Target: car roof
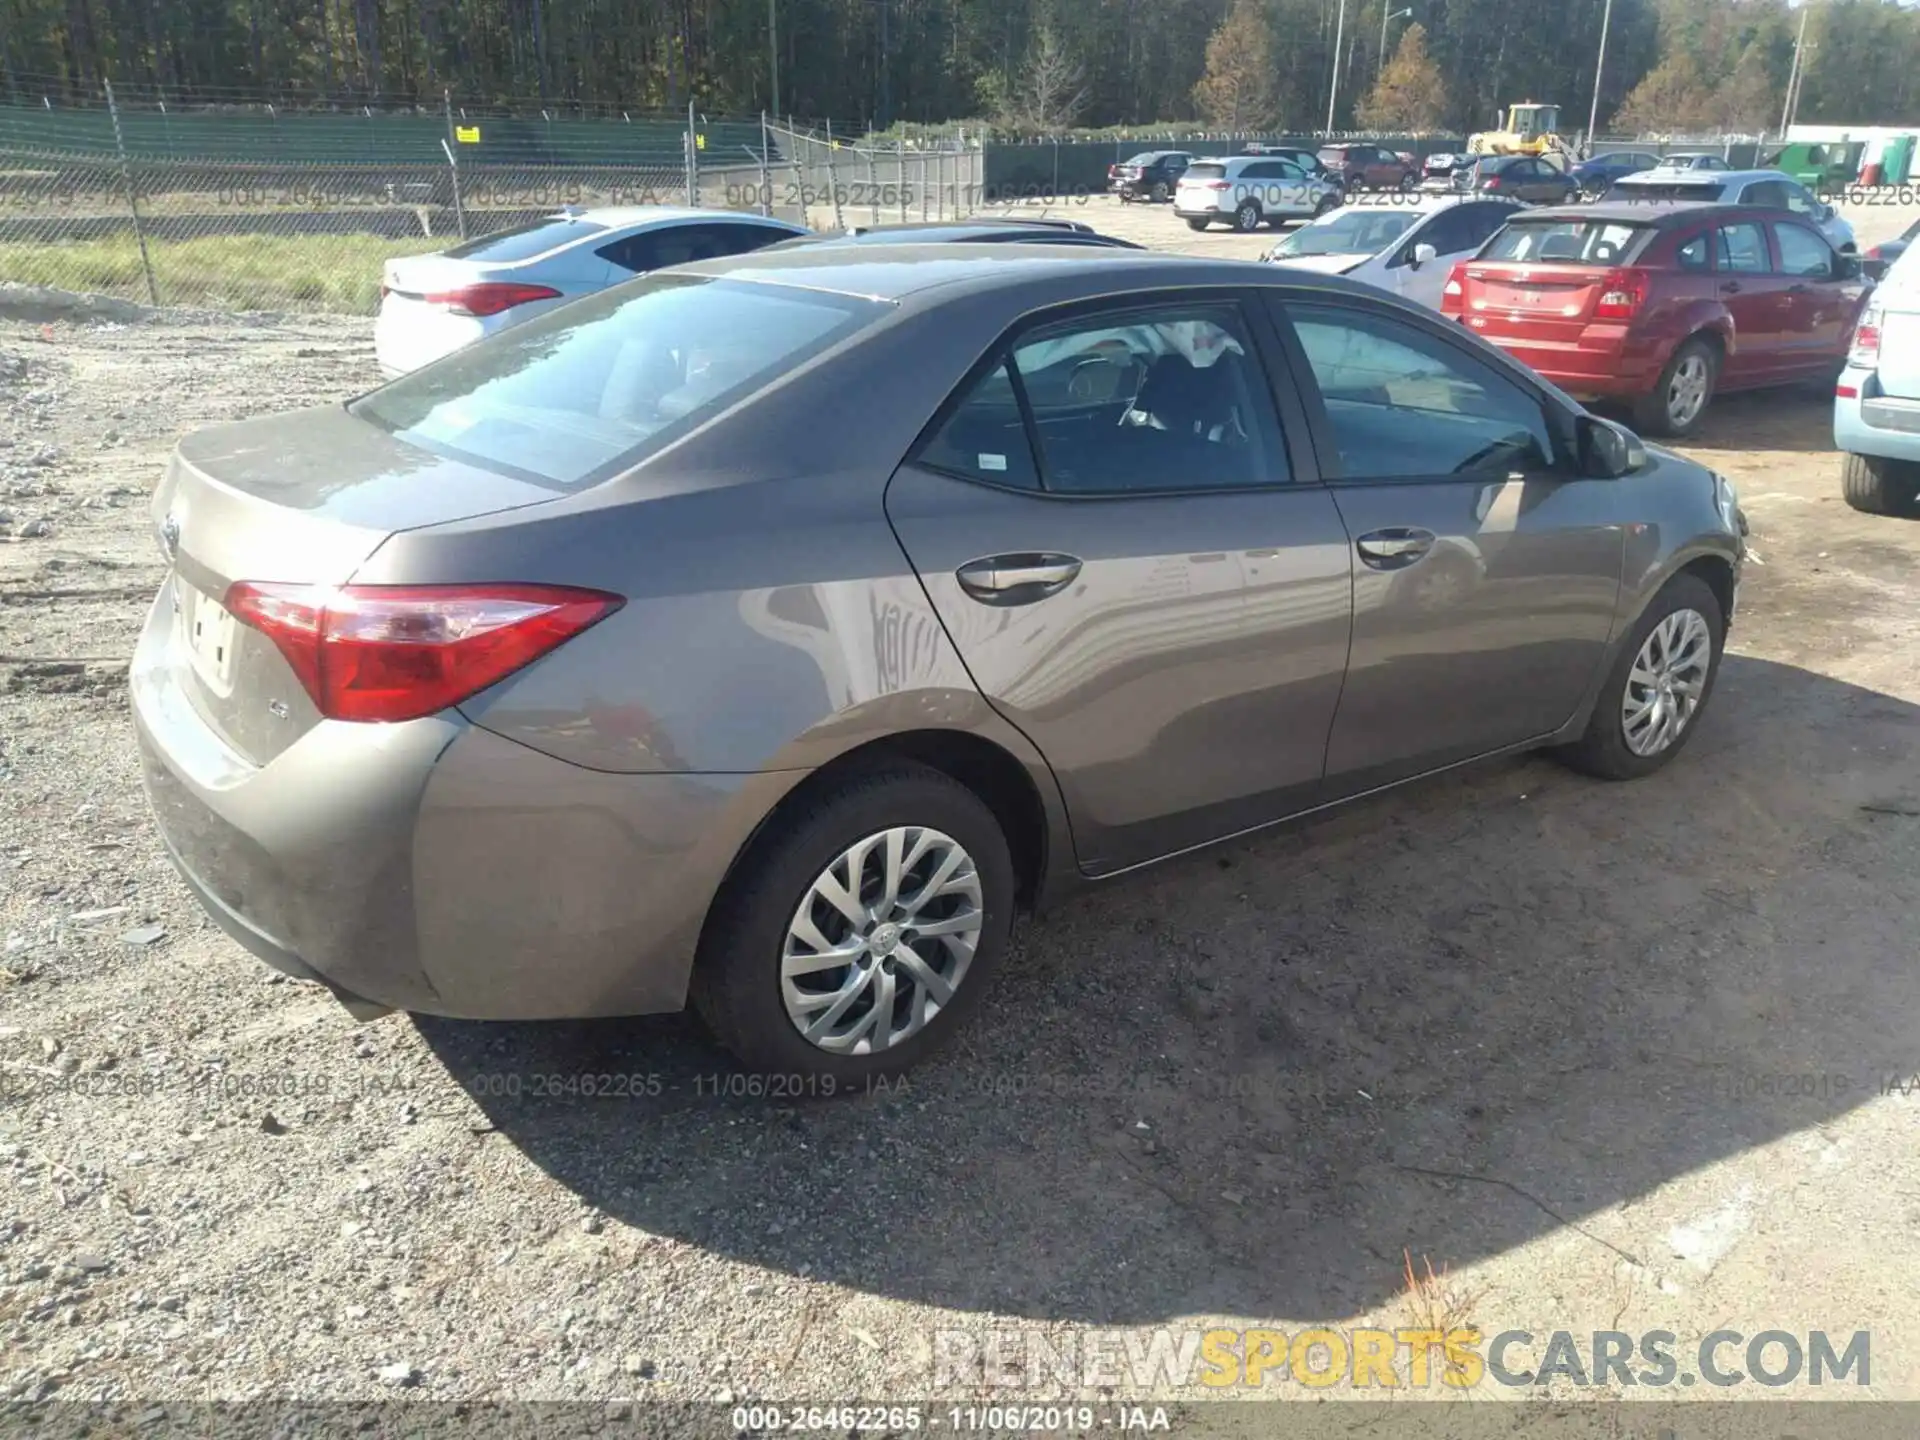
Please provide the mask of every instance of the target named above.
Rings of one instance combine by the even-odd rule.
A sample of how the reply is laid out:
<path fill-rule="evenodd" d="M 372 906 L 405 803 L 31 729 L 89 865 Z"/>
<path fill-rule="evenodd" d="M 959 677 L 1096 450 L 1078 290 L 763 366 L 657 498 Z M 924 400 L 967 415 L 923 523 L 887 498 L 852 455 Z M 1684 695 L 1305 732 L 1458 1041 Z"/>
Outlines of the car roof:
<path fill-rule="evenodd" d="M 616 228 L 627 228 L 644 224 L 718 221 L 741 222 L 797 230 L 792 223 L 741 211 L 665 205 L 637 205 L 600 207 L 571 207 L 555 211 L 544 218 L 554 220 L 581 220 Z"/>
<path fill-rule="evenodd" d="M 1276 268 L 1253 260 L 1215 259 L 1146 250 L 1105 249 L 1025 243 L 988 245 L 808 245 L 788 249 L 782 246 L 675 267 L 676 275 L 702 275 L 739 282 L 790 286 L 891 302 L 905 310 L 931 308 L 971 296 L 1024 286 L 1047 293 L 1046 304 L 1187 287 L 1269 286 L 1298 283 L 1298 275 L 1275 275 Z M 1334 282 L 1325 287 L 1380 298 L 1379 288 L 1328 276 L 1314 276 L 1313 282 Z"/>
<path fill-rule="evenodd" d="M 1138 249 L 1138 245 L 1086 229 L 1053 229 L 1013 224 L 969 223 L 930 223 L 924 226 L 879 227 L 836 235 L 801 235 L 779 243 L 783 246 L 862 245 L 866 246 L 994 241 L 1005 239 L 1007 243 L 1064 244 L 1088 248 L 1107 246 L 1118 249 Z"/>
<path fill-rule="evenodd" d="M 1791 220 L 1810 225 L 1804 218 L 1784 209 L 1761 206 L 1678 200 L 1664 200 L 1655 202 L 1603 201 L 1585 204 L 1532 208 L 1518 218 L 1528 224 L 1536 220 L 1553 221 L 1588 220 L 1637 224 L 1662 229 L 1699 221 L 1710 222 L 1722 219 L 1750 222 L 1756 219 Z"/>
<path fill-rule="evenodd" d="M 1746 170 L 1731 169 L 1696 172 L 1685 177 L 1646 171 L 1620 178 L 1615 184 L 1632 186 L 1645 185 L 1663 185 L 1691 183 L 1710 184 L 1744 183 L 1760 180 L 1781 180 L 1796 184 L 1792 177 L 1776 169 L 1763 168 Z"/>

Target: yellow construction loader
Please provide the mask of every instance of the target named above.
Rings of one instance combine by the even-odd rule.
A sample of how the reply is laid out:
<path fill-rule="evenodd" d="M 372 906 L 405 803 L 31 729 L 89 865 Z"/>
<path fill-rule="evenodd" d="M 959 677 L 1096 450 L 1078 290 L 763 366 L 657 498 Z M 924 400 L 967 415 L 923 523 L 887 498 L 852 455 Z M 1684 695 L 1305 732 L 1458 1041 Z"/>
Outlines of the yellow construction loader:
<path fill-rule="evenodd" d="M 1503 155 L 1522 154 L 1543 156 L 1564 167 L 1572 161 L 1572 150 L 1558 132 L 1560 112 L 1558 105 L 1528 102 L 1511 105 L 1507 110 L 1502 130 L 1475 133 L 1468 139 L 1468 153 L 1476 155 Z"/>

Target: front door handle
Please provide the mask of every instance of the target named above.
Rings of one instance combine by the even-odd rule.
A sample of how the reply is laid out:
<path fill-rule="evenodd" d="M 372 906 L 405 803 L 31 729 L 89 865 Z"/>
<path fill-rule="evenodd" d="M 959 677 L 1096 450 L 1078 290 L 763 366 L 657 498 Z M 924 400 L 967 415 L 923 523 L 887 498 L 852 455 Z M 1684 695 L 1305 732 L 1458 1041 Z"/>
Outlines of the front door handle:
<path fill-rule="evenodd" d="M 1386 570 L 1398 569 L 1413 564 L 1429 552 L 1435 541 L 1434 533 L 1426 530 L 1408 527 L 1395 527 L 1375 531 L 1357 538 L 1356 547 L 1364 563 L 1375 569 Z"/>
<path fill-rule="evenodd" d="M 959 566 L 956 575 L 961 587 L 973 598 L 987 604 L 1005 606 L 1029 604 L 1056 594 L 1078 577 L 1083 562 L 1075 556 L 1049 552 L 1018 552 L 976 559 Z"/>

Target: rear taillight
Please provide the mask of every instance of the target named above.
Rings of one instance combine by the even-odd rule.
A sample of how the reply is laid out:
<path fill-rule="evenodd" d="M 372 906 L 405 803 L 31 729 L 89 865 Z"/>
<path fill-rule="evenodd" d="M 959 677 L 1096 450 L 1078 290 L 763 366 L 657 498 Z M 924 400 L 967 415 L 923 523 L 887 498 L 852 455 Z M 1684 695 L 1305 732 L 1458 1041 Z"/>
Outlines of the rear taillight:
<path fill-rule="evenodd" d="M 1203 181 L 1203 188 L 1213 191 L 1228 191 L 1231 187 L 1229 181 L 1222 180 Z"/>
<path fill-rule="evenodd" d="M 1500 176 L 1496 174 L 1484 177 L 1481 182 L 1481 188 L 1490 191 L 1498 191 L 1502 185 Z"/>
<path fill-rule="evenodd" d="M 486 282 L 423 295 L 424 302 L 458 315 L 480 317 L 496 315 L 516 306 L 537 301 L 560 298 L 561 292 L 548 286 L 507 282 Z"/>
<path fill-rule="evenodd" d="M 1463 261 L 1454 265 L 1443 288 L 1440 308 L 1442 314 L 1458 315 L 1463 310 L 1466 273 L 1466 267 Z"/>
<path fill-rule="evenodd" d="M 1600 293 L 1594 313 L 1596 319 L 1631 319 L 1645 302 L 1649 293 L 1650 281 L 1646 271 L 1630 268 L 1617 268 L 1609 271 L 1600 283 Z"/>
<path fill-rule="evenodd" d="M 1871 307 L 1863 313 L 1856 325 L 1848 359 L 1849 366 L 1869 369 L 1877 369 L 1881 345 L 1881 310 L 1877 307 Z"/>
<path fill-rule="evenodd" d="M 323 717 L 347 721 L 396 722 L 439 712 L 499 681 L 615 611 L 624 603 L 620 597 L 596 591 L 530 584 L 326 587 L 240 582 L 228 590 L 224 604 L 239 622 L 261 632 L 276 645 Z"/>

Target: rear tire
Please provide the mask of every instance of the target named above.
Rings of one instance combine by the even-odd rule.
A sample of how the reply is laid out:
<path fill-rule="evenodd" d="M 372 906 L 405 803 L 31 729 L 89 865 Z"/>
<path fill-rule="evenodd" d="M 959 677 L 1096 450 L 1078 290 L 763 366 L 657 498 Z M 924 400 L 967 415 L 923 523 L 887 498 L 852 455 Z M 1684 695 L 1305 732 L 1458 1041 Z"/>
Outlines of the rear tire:
<path fill-rule="evenodd" d="M 1711 402 L 1717 381 L 1720 357 L 1716 347 L 1696 335 L 1675 348 L 1652 393 L 1637 400 L 1632 411 L 1636 429 L 1644 435 L 1678 437 L 1692 433 Z"/>
<path fill-rule="evenodd" d="M 1314 206 L 1313 215 L 1315 219 L 1321 218 L 1340 206 L 1341 202 L 1338 196 L 1330 192 L 1321 196 Z"/>
<path fill-rule="evenodd" d="M 1154 182 L 1150 192 L 1150 198 L 1153 203 L 1165 203 L 1170 197 L 1170 191 L 1168 185 L 1164 182 Z"/>
<path fill-rule="evenodd" d="M 1912 514 L 1920 494 L 1920 465 L 1849 453 L 1844 456 L 1841 479 L 1843 497 L 1850 507 L 1863 513 L 1887 516 Z"/>
<path fill-rule="evenodd" d="M 1250 233 L 1259 229 L 1264 220 L 1260 205 L 1255 201 L 1250 199 L 1243 202 L 1235 211 L 1234 220 L 1236 229 L 1243 233 Z"/>
<path fill-rule="evenodd" d="M 1696 732 L 1711 695 L 1724 644 L 1725 620 L 1716 592 L 1699 577 L 1685 573 L 1674 575 L 1655 597 L 1626 638 L 1603 685 L 1587 730 L 1579 740 L 1554 752 L 1569 767 L 1597 778 L 1617 781 L 1643 778 L 1666 765 Z M 1651 635 L 1671 618 L 1690 614 L 1704 621 L 1708 651 L 1703 665 L 1686 671 L 1687 683 L 1698 686 L 1692 705 L 1669 740 L 1650 751 L 1637 748 L 1629 738 L 1627 720 L 1628 706 L 1640 704 L 1651 691 L 1635 674 L 1647 672 L 1641 661 Z M 1682 636 L 1693 626 L 1684 619 L 1675 621 L 1671 632 Z"/>
<path fill-rule="evenodd" d="M 749 1070 L 807 1076 L 848 1088 L 910 1068 L 938 1048 L 973 1011 L 1007 948 L 1016 883 L 1008 844 L 993 813 L 974 792 L 940 771 L 903 760 L 856 773 L 770 825 L 714 900 L 695 965 L 691 1001 L 715 1037 Z M 961 964 L 950 996 L 925 1023 L 894 1043 L 861 1054 L 823 1048 L 803 1034 L 789 1007 L 789 985 L 797 984 L 816 996 L 853 984 L 855 963 L 872 973 L 848 1015 L 857 1016 L 882 994 L 907 999 L 932 993 L 891 958 L 893 941 L 843 966 L 784 974 L 798 914 L 809 905 L 823 918 L 800 954 L 817 953 L 821 936 L 838 947 L 859 935 L 833 909 L 815 899 L 815 889 L 862 841 L 900 828 L 935 834 L 966 861 L 951 878 L 964 881 L 968 864 L 977 888 L 977 938 L 964 962 L 944 939 L 914 938 L 914 921 L 944 912 L 941 898 L 912 913 L 869 888 L 884 877 L 884 854 L 873 851 L 861 875 L 835 876 L 835 883 L 858 894 L 857 907 L 888 923 L 865 927 L 865 933 L 899 932 L 901 952 L 917 953 L 928 967 Z M 910 867 L 895 892 L 904 899 L 923 876 Z M 932 867 L 944 851 L 930 851 L 922 866 Z M 827 1011 L 815 1009 L 807 1018 L 825 1019 Z M 862 1037 L 871 1044 L 877 1024 Z"/>
<path fill-rule="evenodd" d="M 1189 217 L 1186 222 L 1191 231 L 1202 232 L 1208 229 L 1211 222 L 1205 218 Z"/>

